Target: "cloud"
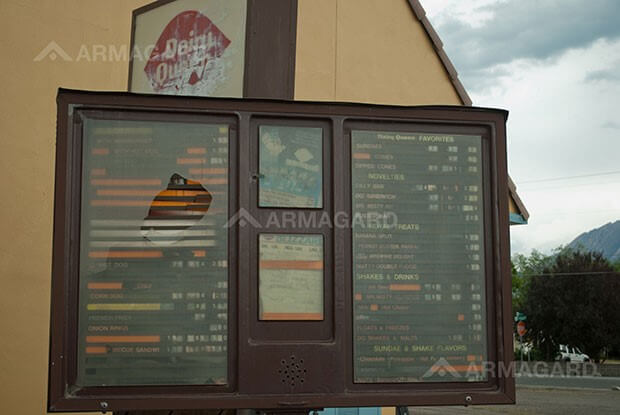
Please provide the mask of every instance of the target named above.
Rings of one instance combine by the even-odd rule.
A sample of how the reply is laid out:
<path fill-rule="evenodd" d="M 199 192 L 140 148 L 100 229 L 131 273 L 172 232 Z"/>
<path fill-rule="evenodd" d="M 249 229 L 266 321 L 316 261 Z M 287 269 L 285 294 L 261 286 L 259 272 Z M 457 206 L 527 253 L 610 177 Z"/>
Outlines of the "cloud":
<path fill-rule="evenodd" d="M 620 129 L 620 124 L 616 122 L 612 121 L 607 121 L 601 125 L 602 128 L 609 129 Z"/>
<path fill-rule="evenodd" d="M 531 215 L 528 225 L 510 227 L 513 253 L 528 253 L 534 248 L 546 252 L 569 242 L 583 232 L 620 218 L 620 202 L 617 178 L 607 176 L 578 178 L 562 181 L 522 183 L 547 178 L 584 175 L 617 170 L 617 156 L 620 152 L 620 120 L 617 113 L 620 103 L 620 26 L 620 0 L 547 0 L 543 1 L 525 0 L 422 0 L 451 58 L 476 105 L 503 108 L 510 110 L 508 125 L 508 156 L 509 172 L 518 185 L 517 191 Z"/>
<path fill-rule="evenodd" d="M 466 1 L 460 0 L 422 0 L 423 5 L 427 14 L 434 24 L 442 25 L 444 19 L 453 18 L 467 23 L 473 27 L 478 27 L 488 20 L 493 18 L 493 14 L 489 10 L 484 7 L 500 2 L 511 1 L 509 0 L 470 0 Z"/>
<path fill-rule="evenodd" d="M 585 0 L 512 0 L 510 1 L 483 4 L 476 10 L 488 18 L 473 24 L 467 19 L 448 13 L 437 17 L 437 29 L 441 36 L 448 54 L 454 62 L 467 86 L 473 89 L 483 88 L 485 79 L 494 75 L 487 72 L 496 65 L 509 63 L 515 60 L 547 61 L 556 58 L 570 49 L 583 48 L 602 38 L 613 40 L 620 38 L 620 0 L 598 0 L 593 2 Z M 593 73 L 593 77 L 605 75 Z"/>
<path fill-rule="evenodd" d="M 613 69 L 607 69 L 592 71 L 587 73 L 583 81 L 590 82 L 609 81 L 613 82 L 620 81 L 620 73 L 619 75 L 617 67 Z"/>
<path fill-rule="evenodd" d="M 510 111 L 508 126 L 508 149 L 509 171 L 517 186 L 517 190 L 531 215 L 528 225 L 511 227 L 513 253 L 528 253 L 533 248 L 546 252 L 570 241 L 583 232 L 620 217 L 619 178 L 609 176 L 576 178 L 572 180 L 529 183 L 524 182 L 549 178 L 584 175 L 617 170 L 620 141 L 617 136 L 620 126 L 617 110 L 620 105 L 620 82 L 584 82 L 585 77 L 592 72 L 603 71 L 616 66 L 620 56 L 620 39 L 613 42 L 602 40 L 596 41 L 589 47 L 568 50 L 551 61 L 518 60 L 494 67 L 497 77 L 487 81 L 491 87 L 471 93 L 473 101 L 478 105 L 505 108 Z"/>

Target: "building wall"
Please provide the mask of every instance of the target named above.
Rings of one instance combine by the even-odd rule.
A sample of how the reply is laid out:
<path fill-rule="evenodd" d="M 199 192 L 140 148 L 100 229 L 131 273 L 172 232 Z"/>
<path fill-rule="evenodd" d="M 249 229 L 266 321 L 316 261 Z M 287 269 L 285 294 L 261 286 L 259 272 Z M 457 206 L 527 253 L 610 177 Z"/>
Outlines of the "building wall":
<path fill-rule="evenodd" d="M 53 197 L 54 189 L 54 174 L 56 109 L 55 98 L 58 87 L 99 90 L 126 90 L 129 63 L 122 59 L 110 63 L 109 56 L 91 56 L 102 47 L 128 45 L 130 38 L 131 10 L 144 4 L 149 0 L 2 0 L 0 4 L 0 54 L 2 60 L 0 112 L 1 140 L 0 184 L 2 197 L 0 208 L 2 236 L 0 240 L 1 287 L 0 292 L 0 415 L 45 414 L 47 381 Z M 37 62 L 33 59 L 53 40 L 75 60 L 67 63 L 59 55 L 53 62 L 50 57 Z M 81 45 L 86 46 L 77 62 Z"/>
<path fill-rule="evenodd" d="M 449 104 L 460 105 L 461 101 L 422 26 L 418 21 L 406 0 L 299 0 L 296 66 L 295 99 L 304 100 L 325 100 L 348 101 L 382 104 L 416 105 L 431 104 Z"/>
<path fill-rule="evenodd" d="M 0 330 L 2 341 L 0 351 L 0 414 L 45 414 L 47 382 L 52 224 L 54 180 L 56 93 L 58 87 L 94 90 L 127 90 L 128 59 L 121 54 L 123 45 L 129 48 L 131 11 L 150 0 L 1 0 L 0 5 L 0 55 L 2 59 L 0 117 L 2 132 L 0 174 L 3 199 L 0 204 L 3 237 L 0 241 L 1 282 L 0 299 Z M 424 33 L 405 0 L 299 0 L 296 99 L 353 101 L 401 104 L 460 104 L 459 99 Z M 73 60 L 65 61 L 62 56 L 35 61 L 35 57 L 54 40 Z M 120 60 L 110 52 L 120 53 Z"/>

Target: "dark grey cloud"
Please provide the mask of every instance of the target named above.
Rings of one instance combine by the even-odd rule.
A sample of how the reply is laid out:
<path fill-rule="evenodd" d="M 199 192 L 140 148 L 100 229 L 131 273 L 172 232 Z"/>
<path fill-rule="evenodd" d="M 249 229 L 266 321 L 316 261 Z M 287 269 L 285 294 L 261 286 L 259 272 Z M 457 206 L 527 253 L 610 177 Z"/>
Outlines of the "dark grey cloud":
<path fill-rule="evenodd" d="M 612 121 L 608 121 L 601 125 L 602 128 L 611 129 L 616 129 L 620 130 L 620 124 L 616 122 Z"/>
<path fill-rule="evenodd" d="M 610 81 L 614 82 L 616 81 L 620 81 L 620 73 L 618 73 L 618 67 L 613 69 L 609 69 L 593 71 L 587 73 L 584 80 L 587 82 Z"/>
<path fill-rule="evenodd" d="M 620 0 L 511 0 L 479 8 L 480 12 L 491 12 L 493 17 L 481 26 L 474 28 L 453 18 L 444 19 L 438 29 L 448 53 L 468 87 L 478 89 L 484 86 L 484 79 L 490 75 L 484 72 L 496 64 L 508 63 L 516 59 L 529 59 L 542 60 L 551 59 L 570 49 L 584 47 L 599 39 L 604 38 L 612 40 L 620 37 Z"/>

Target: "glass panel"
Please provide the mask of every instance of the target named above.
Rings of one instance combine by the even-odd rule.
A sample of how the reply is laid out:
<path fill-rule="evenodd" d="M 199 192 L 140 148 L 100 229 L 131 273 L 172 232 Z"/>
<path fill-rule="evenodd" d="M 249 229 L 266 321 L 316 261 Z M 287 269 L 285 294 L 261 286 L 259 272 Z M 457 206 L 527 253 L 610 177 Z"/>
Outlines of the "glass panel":
<path fill-rule="evenodd" d="M 486 379 L 482 364 L 487 358 L 486 340 L 482 172 L 480 136 L 450 135 L 365 131 L 352 131 L 353 276 L 354 299 L 354 380 L 359 383 L 438 382 L 480 381 Z"/>
<path fill-rule="evenodd" d="M 227 278 L 228 156 L 228 126 L 193 123 L 125 121 L 86 119 L 84 126 L 81 232 L 78 371 L 77 384 L 81 386 L 177 384 L 225 384 L 227 380 Z"/>
<path fill-rule="evenodd" d="M 261 234 L 259 240 L 259 320 L 323 320 L 324 312 L 323 300 L 324 296 L 323 271 L 323 235 Z"/>
<path fill-rule="evenodd" d="M 260 158 L 259 207 L 322 208 L 323 204 L 322 195 L 322 128 L 300 127 L 260 126 Z"/>

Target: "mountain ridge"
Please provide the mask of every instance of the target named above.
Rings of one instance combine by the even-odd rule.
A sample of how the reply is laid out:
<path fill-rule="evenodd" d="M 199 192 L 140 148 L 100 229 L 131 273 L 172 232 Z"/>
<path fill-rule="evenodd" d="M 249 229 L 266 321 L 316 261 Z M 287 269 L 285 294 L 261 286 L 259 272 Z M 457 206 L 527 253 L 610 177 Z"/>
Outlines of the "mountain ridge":
<path fill-rule="evenodd" d="M 614 222 L 610 222 L 602 226 L 583 233 L 576 237 L 573 241 L 568 244 L 568 248 L 578 249 L 582 249 L 601 252 L 605 258 L 612 262 L 620 261 L 620 219 Z"/>

